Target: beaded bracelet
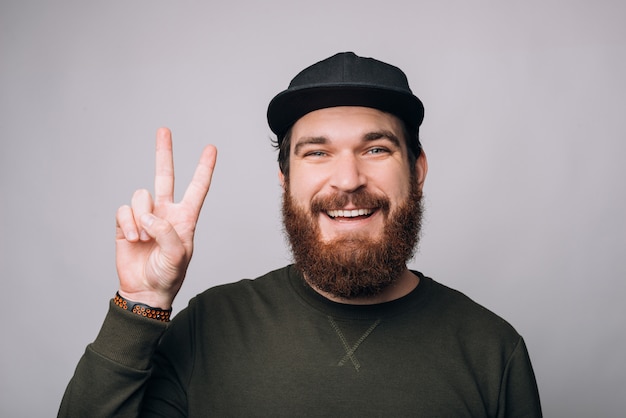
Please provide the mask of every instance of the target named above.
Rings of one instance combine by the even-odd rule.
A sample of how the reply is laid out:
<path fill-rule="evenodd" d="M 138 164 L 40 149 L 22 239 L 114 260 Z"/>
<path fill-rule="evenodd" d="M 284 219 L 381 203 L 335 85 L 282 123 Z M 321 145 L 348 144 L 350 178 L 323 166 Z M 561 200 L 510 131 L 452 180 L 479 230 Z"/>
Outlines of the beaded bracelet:
<path fill-rule="evenodd" d="M 117 291 L 114 300 L 115 304 L 124 310 L 128 310 L 138 315 L 149 318 L 157 320 L 164 322 L 169 322 L 172 309 L 166 310 L 159 308 L 154 308 L 149 306 L 145 304 L 129 301 L 124 298 Z"/>

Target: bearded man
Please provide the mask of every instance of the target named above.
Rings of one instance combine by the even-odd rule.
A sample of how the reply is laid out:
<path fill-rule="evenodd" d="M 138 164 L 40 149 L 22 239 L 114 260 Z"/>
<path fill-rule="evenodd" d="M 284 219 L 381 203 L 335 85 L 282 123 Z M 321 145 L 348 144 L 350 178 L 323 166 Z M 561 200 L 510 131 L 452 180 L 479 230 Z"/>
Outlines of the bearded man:
<path fill-rule="evenodd" d="M 173 170 L 170 132 L 162 128 L 157 134 L 157 169 L 154 200 L 146 190 L 136 191 L 130 206 L 122 206 L 117 213 L 116 259 L 120 285 L 97 339 L 88 346 L 65 393 L 58 416 L 311 416 L 538 417 L 542 413 L 535 379 L 523 339 L 508 323 L 464 296 L 407 267 L 417 245 L 422 215 L 421 197 L 428 166 L 417 134 L 423 118 L 423 104 L 411 91 L 404 73 L 392 65 L 342 52 L 304 69 L 268 106 L 268 122 L 277 138 L 284 221 L 295 263 L 260 277 L 210 289 L 190 301 L 189 305 L 168 325 L 173 299 L 180 288 L 192 253 L 194 229 L 210 183 L 216 157 L 215 147 L 205 148 L 191 183 L 180 203 L 173 203 Z"/>

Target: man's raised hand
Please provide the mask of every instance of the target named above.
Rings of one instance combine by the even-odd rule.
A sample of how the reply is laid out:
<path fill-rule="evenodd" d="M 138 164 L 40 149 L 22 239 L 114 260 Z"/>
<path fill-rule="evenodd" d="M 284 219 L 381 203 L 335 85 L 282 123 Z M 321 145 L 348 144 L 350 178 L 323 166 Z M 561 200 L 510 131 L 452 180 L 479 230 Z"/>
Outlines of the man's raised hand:
<path fill-rule="evenodd" d="M 164 309 L 169 309 L 182 284 L 193 250 L 193 241 L 195 229 L 204 200 L 208 192 L 216 161 L 217 151 L 215 147 L 210 145 L 204 149 L 192 179 L 180 203 L 174 203 L 174 171 L 171 132 L 166 128 L 161 128 L 157 131 L 156 152 L 156 165 L 154 199 L 147 190 L 141 189 L 134 193 L 130 206 L 126 205 L 118 209 L 116 219 L 116 263 L 120 284 L 119 293 L 124 298 Z"/>

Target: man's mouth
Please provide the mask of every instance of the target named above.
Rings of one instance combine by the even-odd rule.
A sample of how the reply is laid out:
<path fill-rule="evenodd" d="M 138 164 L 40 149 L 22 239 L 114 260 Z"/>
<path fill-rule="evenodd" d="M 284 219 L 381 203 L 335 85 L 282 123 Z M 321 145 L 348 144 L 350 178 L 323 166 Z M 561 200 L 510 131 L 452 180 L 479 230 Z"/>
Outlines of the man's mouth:
<path fill-rule="evenodd" d="M 352 218 L 367 217 L 374 213 L 375 209 L 354 209 L 350 210 L 329 210 L 325 212 L 329 217 L 333 219 L 340 218 Z"/>

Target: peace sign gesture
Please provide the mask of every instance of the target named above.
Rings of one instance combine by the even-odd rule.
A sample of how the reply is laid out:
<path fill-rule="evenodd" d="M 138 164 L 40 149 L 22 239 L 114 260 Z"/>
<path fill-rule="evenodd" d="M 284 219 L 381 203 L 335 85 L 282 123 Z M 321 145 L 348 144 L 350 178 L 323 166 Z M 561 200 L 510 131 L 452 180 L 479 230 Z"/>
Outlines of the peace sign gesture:
<path fill-rule="evenodd" d="M 134 194 L 130 206 L 124 205 L 118 209 L 116 219 L 116 265 L 120 283 L 119 294 L 126 299 L 165 309 L 169 309 L 182 284 L 193 250 L 193 241 L 195 229 L 204 200 L 208 192 L 217 157 L 217 150 L 211 144 L 204 149 L 192 179 L 180 203 L 174 203 L 174 170 L 171 131 L 166 128 L 161 128 L 157 131 L 156 152 L 156 165 L 154 199 L 146 189 L 137 190 Z"/>

